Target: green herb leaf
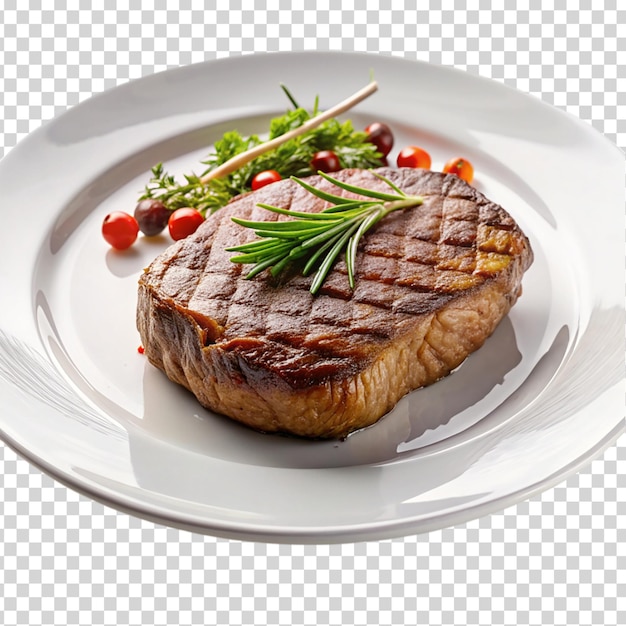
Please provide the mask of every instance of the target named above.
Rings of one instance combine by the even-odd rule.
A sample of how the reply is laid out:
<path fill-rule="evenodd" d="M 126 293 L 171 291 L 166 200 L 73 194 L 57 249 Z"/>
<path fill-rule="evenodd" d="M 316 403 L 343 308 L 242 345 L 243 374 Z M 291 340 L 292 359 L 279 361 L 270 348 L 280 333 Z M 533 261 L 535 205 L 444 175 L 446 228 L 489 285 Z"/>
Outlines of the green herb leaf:
<path fill-rule="evenodd" d="M 250 191 L 250 184 L 255 175 L 264 170 L 277 170 L 283 178 L 308 176 L 317 173 L 311 168 L 310 163 L 315 153 L 322 150 L 332 150 L 337 154 L 342 168 L 374 168 L 382 165 L 382 156 L 368 139 L 365 131 L 357 131 L 349 120 L 340 122 L 333 117 L 312 129 L 255 158 L 224 177 L 203 181 L 204 177 L 234 157 L 264 143 L 257 135 L 244 136 L 235 130 L 225 133 L 214 145 L 214 149 L 201 163 L 203 170 L 201 174 L 184 174 L 184 182 L 179 182 L 159 163 L 152 168 L 152 176 L 139 199 L 159 199 L 170 210 L 188 206 L 195 208 L 205 215 L 213 212 L 225 205 L 235 196 Z M 288 110 L 282 115 L 271 120 L 269 126 L 268 141 L 300 127 L 318 113 L 319 102 L 317 97 L 312 112 L 300 107 L 294 97 L 285 86 L 280 85 L 293 108 Z"/>

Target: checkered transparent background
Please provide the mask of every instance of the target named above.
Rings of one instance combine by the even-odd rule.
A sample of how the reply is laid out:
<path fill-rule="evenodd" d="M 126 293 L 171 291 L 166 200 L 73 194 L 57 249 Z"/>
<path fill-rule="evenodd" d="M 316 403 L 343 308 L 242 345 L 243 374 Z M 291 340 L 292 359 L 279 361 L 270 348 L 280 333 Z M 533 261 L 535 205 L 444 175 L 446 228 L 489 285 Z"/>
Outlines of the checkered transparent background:
<path fill-rule="evenodd" d="M 496 514 L 424 536 L 378 542 L 325 546 L 289 546 L 229 541 L 177 531 L 139 520 L 97 504 L 56 483 L 0 444 L 0 623 L 5 625 L 196 624 L 349 624 L 626 625 L 626 441 L 625 437 L 582 472 L 541 495 Z M 626 144 L 626 7 L 623 2 L 559 1 L 450 1 L 419 3 L 421 10 L 406 9 L 403 2 L 278 0 L 225 2 L 218 11 L 216 2 L 62 1 L 56 2 L 3 0 L 0 4 L 0 144 L 3 155 L 38 126 L 95 93 L 156 71 L 229 55 L 278 50 L 327 49 L 378 52 L 453 66 L 507 83 L 566 110 L 593 125 L 624 150 Z"/>

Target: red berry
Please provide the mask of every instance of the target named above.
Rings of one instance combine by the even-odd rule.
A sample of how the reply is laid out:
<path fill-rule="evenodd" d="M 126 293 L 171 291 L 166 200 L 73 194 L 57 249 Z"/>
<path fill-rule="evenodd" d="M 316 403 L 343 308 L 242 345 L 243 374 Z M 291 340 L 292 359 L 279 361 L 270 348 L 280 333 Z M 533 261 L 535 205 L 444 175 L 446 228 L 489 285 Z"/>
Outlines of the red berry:
<path fill-rule="evenodd" d="M 140 230 L 147 236 L 154 236 L 162 232 L 167 225 L 171 213 L 161 201 L 154 199 L 144 199 L 137 204 L 134 212 L 134 216 L 138 223 Z"/>
<path fill-rule="evenodd" d="M 400 151 L 397 158 L 397 163 L 398 167 L 406 167 L 430 169 L 431 165 L 431 156 L 424 150 L 416 146 L 409 146 Z"/>
<path fill-rule="evenodd" d="M 136 219 L 127 213 L 119 211 L 115 211 L 107 215 L 104 219 L 102 226 L 102 234 L 105 240 L 114 248 L 118 250 L 124 250 L 130 247 L 136 241 L 139 231 L 139 227 Z"/>
<path fill-rule="evenodd" d="M 341 165 L 339 159 L 335 153 L 329 150 L 323 150 L 314 154 L 314 155 L 310 164 L 312 169 L 315 171 L 321 171 L 325 173 L 334 172 L 341 169 Z"/>
<path fill-rule="evenodd" d="M 267 185 L 278 181 L 282 178 L 279 172 L 275 170 L 265 170 L 260 172 L 254 176 L 251 182 L 251 189 L 256 190 L 261 188 Z"/>
<path fill-rule="evenodd" d="M 474 169 L 471 163 L 466 159 L 458 157 L 449 160 L 444 166 L 443 171 L 445 173 L 455 174 L 470 184 L 474 176 Z"/>
<path fill-rule="evenodd" d="M 379 122 L 374 122 L 365 128 L 365 132 L 367 133 L 367 140 L 375 145 L 377 149 L 383 156 L 387 156 L 393 147 L 394 139 L 391 129 L 386 124 Z"/>
<path fill-rule="evenodd" d="M 204 220 L 204 218 L 200 212 L 195 209 L 189 207 L 185 207 L 176 210 L 171 214 L 168 223 L 169 232 L 173 240 L 180 240 L 194 233 Z"/>

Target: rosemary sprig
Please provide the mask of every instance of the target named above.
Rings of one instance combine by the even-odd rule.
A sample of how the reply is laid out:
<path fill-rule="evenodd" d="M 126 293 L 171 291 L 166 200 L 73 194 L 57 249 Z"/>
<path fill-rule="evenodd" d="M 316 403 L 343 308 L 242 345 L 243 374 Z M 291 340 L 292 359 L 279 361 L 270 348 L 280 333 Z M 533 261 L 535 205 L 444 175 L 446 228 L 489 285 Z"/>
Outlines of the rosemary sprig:
<path fill-rule="evenodd" d="M 423 203 L 422 196 L 409 196 L 386 178 L 378 175 L 395 193 L 383 192 L 352 185 L 336 179 L 320 171 L 322 177 L 341 189 L 358 194 L 365 198 L 351 199 L 321 190 L 296 177 L 291 178 L 317 197 L 331 204 L 319 213 L 302 212 L 264 204 L 257 204 L 262 208 L 294 219 L 274 221 L 253 221 L 234 217 L 230 218 L 237 224 L 253 230 L 260 239 L 225 249 L 240 254 L 231 258 L 231 262 L 254 265 L 245 277 L 249 279 L 267 269 L 275 277 L 297 260 L 304 262 L 302 273 L 305 277 L 318 268 L 309 290 L 313 295 L 317 293 L 331 270 L 337 258 L 344 249 L 349 285 L 354 290 L 356 260 L 359 241 L 368 230 L 393 211 L 417 206 Z"/>

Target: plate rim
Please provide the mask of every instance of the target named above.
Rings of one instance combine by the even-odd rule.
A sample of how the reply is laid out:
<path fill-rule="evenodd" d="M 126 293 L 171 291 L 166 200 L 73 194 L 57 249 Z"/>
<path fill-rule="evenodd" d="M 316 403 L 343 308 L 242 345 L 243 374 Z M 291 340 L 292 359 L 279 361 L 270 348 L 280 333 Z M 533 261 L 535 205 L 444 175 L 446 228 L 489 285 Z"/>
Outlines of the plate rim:
<path fill-rule="evenodd" d="M 476 519 L 485 517 L 545 492 L 586 467 L 600 457 L 626 433 L 626 421 L 619 424 L 589 451 L 541 481 L 478 505 L 434 516 L 425 520 L 408 517 L 376 524 L 362 523 L 348 526 L 316 527 L 261 526 L 251 524 L 207 523 L 180 512 L 163 512 L 149 504 L 132 501 L 123 496 L 111 497 L 96 488 L 92 488 L 33 455 L 0 431 L 2 441 L 17 454 L 49 477 L 75 492 L 108 507 L 143 520 L 189 532 L 240 541 L 300 545 L 338 544 L 386 540 L 415 535 L 423 535 L 444 528 L 464 524 Z"/>

